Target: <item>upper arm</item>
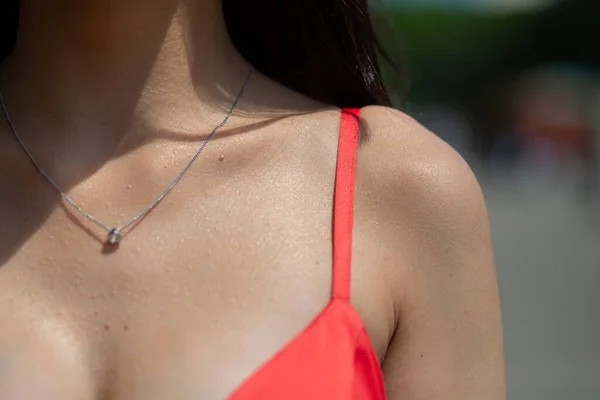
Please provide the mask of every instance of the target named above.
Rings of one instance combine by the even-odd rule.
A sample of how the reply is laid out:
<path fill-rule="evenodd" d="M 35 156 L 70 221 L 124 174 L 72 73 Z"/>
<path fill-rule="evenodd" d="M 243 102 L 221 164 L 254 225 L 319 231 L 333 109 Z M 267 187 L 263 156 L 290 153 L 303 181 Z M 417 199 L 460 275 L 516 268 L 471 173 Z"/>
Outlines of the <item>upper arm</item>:
<path fill-rule="evenodd" d="M 394 265 L 388 285 L 395 301 L 397 325 L 383 365 L 388 396 L 391 400 L 432 399 L 505 399 L 501 319 L 497 285 L 486 208 L 479 185 L 466 163 L 448 146 L 416 123 L 386 109 L 372 108 L 363 112 L 370 138 L 360 153 L 364 160 L 362 175 L 368 176 L 378 201 L 381 217 L 390 233 L 391 245 L 397 246 L 402 265 Z"/>

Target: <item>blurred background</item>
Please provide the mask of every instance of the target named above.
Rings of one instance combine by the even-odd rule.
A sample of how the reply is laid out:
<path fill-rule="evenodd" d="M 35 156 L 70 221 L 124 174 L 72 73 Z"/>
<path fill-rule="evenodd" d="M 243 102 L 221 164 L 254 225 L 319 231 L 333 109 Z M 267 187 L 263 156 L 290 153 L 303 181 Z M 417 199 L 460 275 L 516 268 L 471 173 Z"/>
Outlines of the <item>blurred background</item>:
<path fill-rule="evenodd" d="M 391 32 L 384 32 L 384 40 L 393 40 L 402 47 L 403 65 L 410 73 L 412 85 L 406 96 L 396 95 L 403 109 L 448 142 L 464 156 L 478 175 L 486 196 L 492 225 L 504 318 L 508 389 L 508 398 L 516 400 L 600 400 L 600 165 L 600 24 L 600 0 L 380 0 L 376 7 Z"/>

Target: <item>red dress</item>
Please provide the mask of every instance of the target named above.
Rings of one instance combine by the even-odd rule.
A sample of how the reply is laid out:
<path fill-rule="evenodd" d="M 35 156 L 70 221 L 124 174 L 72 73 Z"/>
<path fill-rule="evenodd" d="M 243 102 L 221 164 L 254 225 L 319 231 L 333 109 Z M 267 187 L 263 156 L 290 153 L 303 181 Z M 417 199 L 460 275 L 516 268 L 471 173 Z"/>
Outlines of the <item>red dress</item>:
<path fill-rule="evenodd" d="M 230 396 L 228 400 L 385 400 L 383 377 L 378 360 L 360 317 L 350 302 L 350 285 L 352 238 L 354 202 L 354 187 L 358 141 L 360 110 L 346 109 L 342 111 L 335 188 L 333 234 L 333 280 L 331 301 L 316 317 L 312 323 L 250 377 Z"/>

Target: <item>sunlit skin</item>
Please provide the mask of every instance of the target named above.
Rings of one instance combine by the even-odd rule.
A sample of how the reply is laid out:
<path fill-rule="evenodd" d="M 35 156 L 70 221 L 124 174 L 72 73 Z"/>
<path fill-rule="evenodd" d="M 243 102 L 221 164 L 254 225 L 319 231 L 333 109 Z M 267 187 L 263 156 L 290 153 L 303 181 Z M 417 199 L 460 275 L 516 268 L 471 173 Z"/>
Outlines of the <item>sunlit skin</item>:
<path fill-rule="evenodd" d="M 273 354 L 300 332 L 329 301 L 331 280 L 331 225 L 334 178 L 340 111 L 301 96 L 256 72 L 234 116 L 209 144 L 193 168 L 167 199 L 112 250 L 102 246 L 106 234 L 64 206 L 58 195 L 30 164 L 3 120 L 0 125 L 0 389 L 2 400 L 87 400 L 224 399 Z M 138 213 L 171 182 L 232 104 L 249 68 L 228 40 L 218 0 L 22 0 L 22 20 L 18 46 L 1 71 L 1 88 L 17 128 L 39 162 L 70 196 L 108 225 L 119 225 Z M 363 110 L 363 135 L 368 136 L 359 149 L 353 257 L 352 303 L 362 317 L 382 365 L 389 399 L 505 399 L 499 302 L 486 211 L 480 188 L 465 162 L 443 142 L 401 112 L 369 106 Z"/>

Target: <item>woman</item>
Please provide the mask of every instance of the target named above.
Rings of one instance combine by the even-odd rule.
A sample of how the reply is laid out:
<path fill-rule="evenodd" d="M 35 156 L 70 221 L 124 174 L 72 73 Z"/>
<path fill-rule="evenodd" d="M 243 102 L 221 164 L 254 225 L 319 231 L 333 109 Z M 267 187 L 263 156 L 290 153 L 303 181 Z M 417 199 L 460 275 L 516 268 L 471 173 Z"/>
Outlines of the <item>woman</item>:
<path fill-rule="evenodd" d="M 376 44 L 364 1 L 319 0 L 299 2 L 218 0 L 67 0 L 55 1 L 19 0 L 19 33 L 13 49 L 9 40 L 17 21 L 8 6 L 1 12 L 8 50 L 0 80 L 6 119 L 0 127 L 0 218 L 2 225 L 0 247 L 0 391 L 3 399 L 384 399 L 400 399 L 504 399 L 500 313 L 486 213 L 480 190 L 467 165 L 445 144 L 401 113 L 381 106 L 388 101 L 375 58 Z M 363 139 L 357 151 L 358 113 Z M 364 107 L 341 113 L 341 107 Z M 169 193 L 153 208 L 158 195 Z"/>

